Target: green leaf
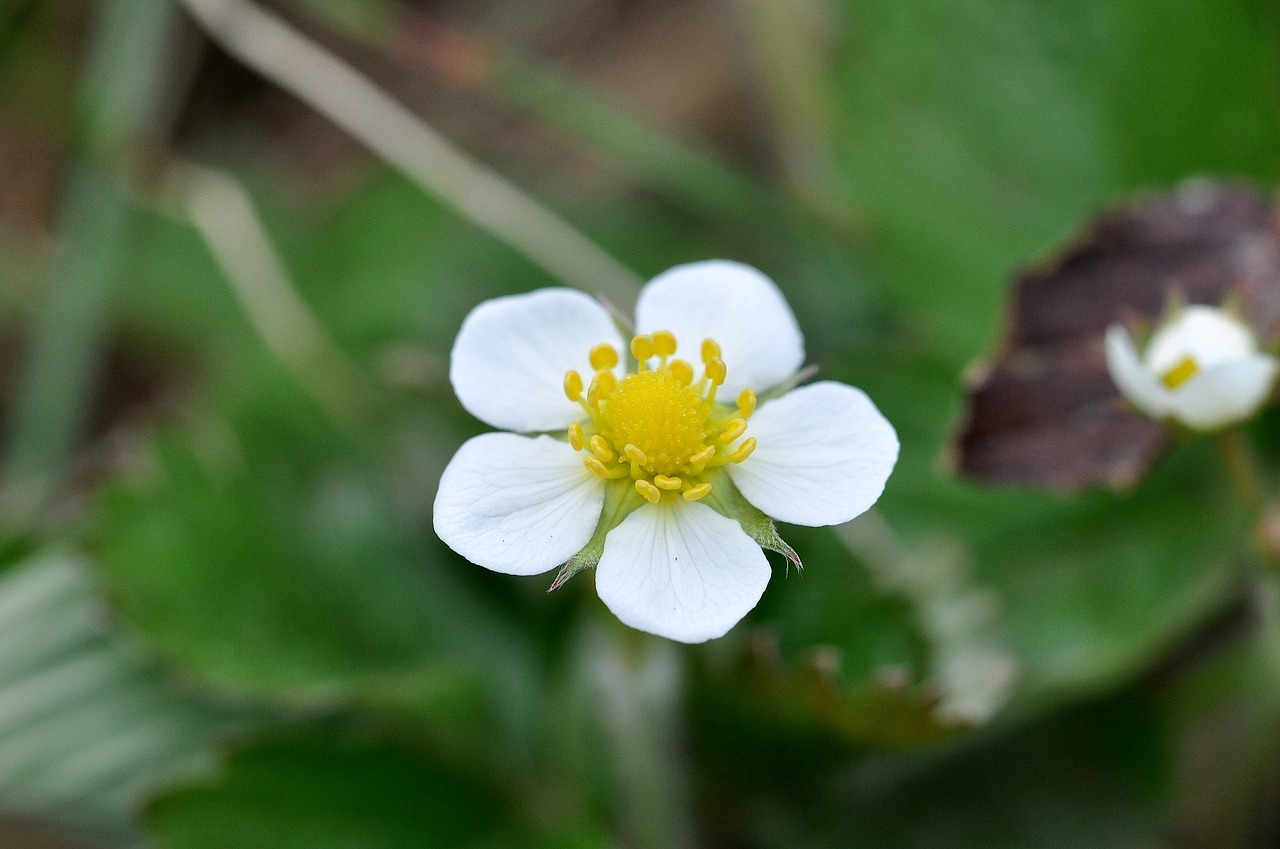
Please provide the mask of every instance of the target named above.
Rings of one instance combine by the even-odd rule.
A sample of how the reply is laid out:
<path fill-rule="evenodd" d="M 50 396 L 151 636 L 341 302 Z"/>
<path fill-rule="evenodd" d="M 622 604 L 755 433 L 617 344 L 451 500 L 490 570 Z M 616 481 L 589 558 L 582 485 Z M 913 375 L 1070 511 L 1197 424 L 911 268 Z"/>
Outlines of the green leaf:
<path fill-rule="evenodd" d="M 0 805 L 7 811 L 58 820 L 106 837 L 127 838 L 133 834 L 135 809 L 144 797 L 162 783 L 205 767 L 215 738 L 230 728 L 231 716 L 202 706 L 180 693 L 139 649 L 108 632 L 85 561 L 64 551 L 49 550 L 34 555 L 0 575 Z"/>
<path fill-rule="evenodd" d="M 1116 849 L 1160 845 L 1159 813 L 1168 788 L 1160 764 L 1170 745 L 1147 707 L 1117 699 L 1025 728 L 1005 729 L 905 758 L 872 758 L 802 779 L 782 798 L 765 799 L 748 795 L 741 809 L 745 833 L 768 835 L 761 844 L 772 847 L 806 846 L 815 849 L 866 849 L 944 847 L 956 849 Z"/>
<path fill-rule="evenodd" d="M 710 712 L 723 718 L 739 716 L 747 725 L 741 736 L 786 732 L 790 739 L 804 738 L 818 730 L 860 744 L 903 745 L 936 737 L 938 723 L 927 719 L 937 698 L 919 685 L 927 670 L 928 644 L 914 621 L 910 601 L 899 594 L 878 590 L 868 573 L 827 529 L 795 528 L 787 531 L 806 560 L 806 568 L 774 581 L 751 618 L 758 628 L 746 654 L 737 656 L 729 674 L 707 676 L 703 683 L 714 705 Z"/>
<path fill-rule="evenodd" d="M 146 816 L 160 847 L 167 849 L 457 849 L 514 846 L 600 846 L 587 836 L 549 837 L 524 817 L 503 789 L 456 769 L 386 744 L 335 739 L 331 736 L 261 741 L 230 756 L 217 778 L 167 794 L 152 805 Z"/>
<path fill-rule="evenodd" d="M 1211 441 L 1192 438 L 1174 448 L 1136 492 L 1125 494 L 1090 493 L 1070 499 L 1025 489 L 999 489 L 940 479 L 936 469 L 938 425 L 951 419 L 954 411 L 930 367 L 891 368 L 881 365 L 840 370 L 837 375 L 867 390 L 898 428 L 904 453 L 876 510 L 912 552 L 940 546 L 970 571 L 972 583 L 988 591 L 998 612 L 996 627 L 1019 672 L 1015 700 L 1038 708 L 1114 686 L 1153 663 L 1224 603 L 1237 578 L 1239 561 L 1245 556 L 1246 528 L 1222 477 L 1221 464 Z M 812 577 L 815 565 L 806 545 L 793 538 L 809 567 L 805 577 Z"/>
<path fill-rule="evenodd" d="M 1188 446 L 1169 459 L 1132 495 L 1097 494 L 1033 522 L 1011 527 L 982 541 L 973 553 L 981 579 L 1002 588 L 1010 639 L 1022 667 L 1022 695 L 1038 701 L 1114 686 L 1175 646 L 1227 600 L 1239 580 L 1238 562 L 1247 538 L 1245 523 L 1219 478 L 1203 470 L 1213 468 L 1208 445 Z"/>
<path fill-rule="evenodd" d="M 788 581 L 768 620 L 774 646 L 754 654 L 746 671 L 759 702 L 774 712 L 781 722 L 796 729 L 815 726 L 859 744 L 906 746 L 929 742 L 990 720 L 1006 701 L 1016 665 L 999 632 L 998 605 L 989 589 L 973 586 L 969 569 L 951 546 L 910 549 L 894 539 L 876 513 L 834 530 L 843 547 L 823 532 L 807 532 L 798 538 L 811 567 Z"/>
<path fill-rule="evenodd" d="M 843 39 L 828 86 L 841 114 L 835 143 L 849 203 L 862 211 L 875 242 L 874 253 L 895 304 L 912 312 L 912 329 L 959 363 L 985 346 L 1003 300 L 1008 269 L 1043 253 L 1089 211 L 1136 187 L 1173 183 L 1195 173 L 1234 173 L 1272 180 L 1280 147 L 1271 79 L 1274 61 L 1275 10 L 1251 0 L 1187 0 L 1181 3 L 1002 0 L 988 2 L 862 0 L 845 8 Z"/>
<path fill-rule="evenodd" d="M 979 725 L 991 720 L 1007 700 L 1017 671 L 1015 660 L 1000 630 L 1002 609 L 998 596 L 988 587 L 976 585 L 963 545 L 938 542 L 911 548 L 899 541 L 874 509 L 852 523 L 836 528 L 836 534 L 874 576 L 879 591 L 906 599 L 912 608 L 912 619 L 927 647 L 925 707 L 934 724 L 943 729 Z"/>
<path fill-rule="evenodd" d="M 369 472 L 351 459 L 315 464 L 328 453 L 324 428 L 309 433 L 302 423 L 278 412 L 249 431 L 225 462 L 197 456 L 177 440 L 163 439 L 155 446 L 155 474 L 130 486 L 116 485 L 103 500 L 100 518 L 103 573 L 111 596 L 126 619 L 156 650 L 209 686 L 237 698 L 262 699 L 299 709 L 318 710 L 357 705 L 406 711 L 478 733 L 493 719 L 509 732 L 527 728 L 537 714 L 533 648 L 464 584 L 452 561 L 404 527 L 397 505 Z M 297 453 L 307 439 L 317 440 L 299 457 L 281 445 L 284 440 Z"/>

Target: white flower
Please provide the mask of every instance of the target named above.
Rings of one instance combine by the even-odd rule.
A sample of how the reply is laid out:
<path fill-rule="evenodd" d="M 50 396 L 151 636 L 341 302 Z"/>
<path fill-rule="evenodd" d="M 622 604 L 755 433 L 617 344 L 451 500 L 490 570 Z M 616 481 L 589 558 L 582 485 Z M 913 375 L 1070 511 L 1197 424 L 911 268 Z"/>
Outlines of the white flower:
<path fill-rule="evenodd" d="M 1122 395 L 1141 411 L 1156 419 L 1172 418 L 1189 427 L 1201 430 L 1213 430 L 1251 417 L 1269 397 L 1277 372 L 1277 359 L 1259 352 L 1256 336 L 1248 326 L 1224 310 L 1202 304 L 1183 307 L 1153 333 L 1141 358 L 1127 330 L 1119 325 L 1110 326 L 1106 335 L 1106 361 L 1112 378 Z"/>
<path fill-rule="evenodd" d="M 804 361 L 803 338 L 788 306 L 773 282 L 753 268 L 725 260 L 678 266 L 651 280 L 638 296 L 635 337 L 627 345 L 607 310 L 581 291 L 549 289 L 482 302 L 464 321 L 452 352 L 450 377 L 459 400 L 472 415 L 497 428 L 535 436 L 489 432 L 462 445 L 442 476 L 433 514 L 436 533 L 456 552 L 487 569 L 515 575 L 539 574 L 565 563 L 594 539 L 604 539 L 595 580 L 601 599 L 626 625 L 690 644 L 721 636 L 756 605 L 771 575 L 764 553 L 738 520 L 720 513 L 744 498 L 758 510 L 782 521 L 811 526 L 843 523 L 866 511 L 879 497 L 899 455 L 896 432 L 862 391 L 835 382 L 815 382 L 758 405 L 758 395 L 792 379 Z M 688 345 L 698 356 L 678 358 Z"/>

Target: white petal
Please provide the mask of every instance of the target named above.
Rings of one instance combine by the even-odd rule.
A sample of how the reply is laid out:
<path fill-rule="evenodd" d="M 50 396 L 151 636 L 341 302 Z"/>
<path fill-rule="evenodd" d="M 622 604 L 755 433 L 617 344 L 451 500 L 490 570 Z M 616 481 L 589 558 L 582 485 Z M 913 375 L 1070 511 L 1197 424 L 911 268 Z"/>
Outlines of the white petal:
<path fill-rule="evenodd" d="M 565 443 L 546 436 L 532 438 L 503 433 L 478 435 L 462 445 L 443 472 L 435 502 L 433 519 L 436 534 L 456 552 L 472 562 L 498 572 L 517 575 L 536 575 L 562 564 L 584 547 L 593 533 L 603 507 L 604 483 L 583 466 L 581 455 Z"/>
<path fill-rule="evenodd" d="M 868 510 L 880 496 L 897 459 L 900 446 L 894 429 L 863 391 L 836 382 L 820 382 L 795 389 L 778 399 L 764 404 L 751 419 L 747 435 L 757 438 L 757 449 L 744 463 L 728 465 L 729 474 L 747 500 L 765 513 L 782 521 L 811 527 L 844 523 Z"/>
<path fill-rule="evenodd" d="M 640 292 L 636 309 L 636 331 L 644 333 L 665 329 L 675 334 L 679 347 L 678 354 L 697 365 L 702 340 L 713 338 L 720 346 L 729 373 L 723 390 L 727 399 L 749 386 L 761 392 L 792 376 L 804 362 L 804 341 L 794 316 L 777 286 L 761 272 L 744 264 L 720 259 L 677 266 L 652 279 Z"/>
<path fill-rule="evenodd" d="M 1125 328 L 1117 324 L 1108 328 L 1105 341 L 1106 364 L 1111 377 L 1120 393 L 1136 408 L 1154 418 L 1163 418 L 1169 414 L 1172 402 L 1170 392 L 1141 362 L 1131 337 Z"/>
<path fill-rule="evenodd" d="M 729 519 L 703 504 L 666 500 L 656 505 L 643 505 L 608 534 L 596 576 L 597 591 L 604 602 L 623 623 L 637 629 L 686 643 L 698 643 L 723 635 L 757 604 L 770 577 L 770 568 L 761 548 L 750 539 L 735 520 Z"/>
<path fill-rule="evenodd" d="M 1191 428 L 1210 430 L 1251 417 L 1270 395 L 1277 373 L 1277 361 L 1271 356 L 1256 354 L 1217 365 L 1192 377 L 1173 397 L 1173 416 Z"/>
<path fill-rule="evenodd" d="M 475 417 L 496 428 L 523 432 L 556 430 L 584 417 L 580 406 L 566 397 L 562 386 L 566 372 L 576 368 L 590 381 L 589 351 L 594 346 L 606 342 L 620 348 L 623 342 L 609 313 L 587 294 L 571 289 L 553 288 L 489 300 L 477 306 L 464 320 L 452 350 L 449 376 L 460 403 Z"/>
<path fill-rule="evenodd" d="M 1222 309 L 1203 305 L 1191 305 L 1186 307 L 1153 334 L 1146 348 L 1144 359 L 1147 369 L 1156 375 L 1163 374 L 1179 365 L 1186 356 L 1192 358 L 1203 371 L 1220 363 L 1254 354 L 1257 350 L 1256 340 L 1251 329 Z"/>

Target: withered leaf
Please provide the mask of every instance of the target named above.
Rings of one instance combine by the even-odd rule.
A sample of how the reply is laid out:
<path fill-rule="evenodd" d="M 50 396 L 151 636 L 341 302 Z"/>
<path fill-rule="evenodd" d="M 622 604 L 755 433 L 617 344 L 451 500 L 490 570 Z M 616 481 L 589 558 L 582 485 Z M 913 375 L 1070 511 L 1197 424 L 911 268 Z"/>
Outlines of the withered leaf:
<path fill-rule="evenodd" d="M 1239 297 L 1244 314 L 1267 345 L 1280 338 L 1280 242 L 1272 200 L 1251 186 L 1193 181 L 1172 192 L 1141 196 L 1098 217 L 1076 243 L 1049 261 L 1015 273 L 1008 327 L 996 357 L 970 371 L 966 414 L 952 447 L 959 472 L 989 483 L 1035 485 L 1069 493 L 1095 484 L 1124 489 L 1135 485 L 1170 442 L 1170 430 L 1130 409 L 1116 391 L 1105 366 L 1102 335 L 1111 323 L 1154 323 L 1172 295 L 1191 303 L 1220 304 L 1229 294 Z"/>

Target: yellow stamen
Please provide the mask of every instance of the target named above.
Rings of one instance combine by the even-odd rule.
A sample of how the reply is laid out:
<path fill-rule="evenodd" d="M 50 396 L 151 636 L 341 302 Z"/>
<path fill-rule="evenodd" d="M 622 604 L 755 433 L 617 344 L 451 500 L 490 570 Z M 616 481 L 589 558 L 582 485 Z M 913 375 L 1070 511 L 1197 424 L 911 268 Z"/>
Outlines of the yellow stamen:
<path fill-rule="evenodd" d="M 602 461 L 607 463 L 614 459 L 614 453 L 609 447 L 607 441 L 601 436 L 597 434 L 591 437 L 590 444 L 593 453 Z"/>
<path fill-rule="evenodd" d="M 668 357 L 675 353 L 677 346 L 676 337 L 669 331 L 664 330 L 654 331 L 652 335 L 654 350 L 655 354 L 659 357 Z"/>
<path fill-rule="evenodd" d="M 612 369 L 618 365 L 619 359 L 617 350 L 611 345 L 604 343 L 593 348 L 590 352 L 589 359 L 592 368 L 598 371 Z"/>
<path fill-rule="evenodd" d="M 704 497 L 712 490 L 712 484 L 708 482 L 704 482 L 687 490 L 681 494 L 686 501 L 694 502 Z"/>
<path fill-rule="evenodd" d="M 734 418 L 726 427 L 724 431 L 719 438 L 722 443 L 728 444 L 739 438 L 747 430 L 747 423 L 745 419 L 741 418 Z"/>
<path fill-rule="evenodd" d="M 1161 380 L 1170 389 L 1177 389 L 1200 371 L 1198 363 L 1189 356 L 1185 356 L 1175 366 L 1164 373 Z"/>
<path fill-rule="evenodd" d="M 721 347 L 713 340 L 708 338 L 703 341 L 701 347 L 701 357 L 704 364 L 709 362 L 713 359 L 717 359 L 721 358 Z"/>
<path fill-rule="evenodd" d="M 652 337 L 645 335 L 637 335 L 632 339 L 630 347 L 631 353 L 638 363 L 643 363 L 654 356 L 654 341 Z"/>
<path fill-rule="evenodd" d="M 617 380 L 611 371 L 603 370 L 596 373 L 588 390 L 587 396 L 589 405 L 595 407 L 604 399 L 613 393 L 617 385 Z"/>
<path fill-rule="evenodd" d="M 564 380 L 564 391 L 569 400 L 576 402 L 582 398 L 583 382 L 581 375 L 575 371 L 571 370 L 566 373 Z"/>
<path fill-rule="evenodd" d="M 686 386 L 693 383 L 694 373 L 691 364 L 683 360 L 673 360 L 668 364 L 668 369 L 677 382 Z"/>
<path fill-rule="evenodd" d="M 680 489 L 684 482 L 678 477 L 670 477 L 659 474 L 654 476 L 653 483 L 658 487 L 665 490 L 676 491 Z"/>
<path fill-rule="evenodd" d="M 652 504 L 658 504 L 661 498 L 661 491 L 653 484 L 645 480 L 635 480 L 635 488 L 637 492 Z"/>
<path fill-rule="evenodd" d="M 725 363 L 720 358 L 716 357 L 706 362 L 705 367 L 705 371 L 706 375 L 716 387 L 723 384 L 727 375 L 727 369 Z"/>
<path fill-rule="evenodd" d="M 713 445 L 708 445 L 703 449 L 690 457 L 689 462 L 694 465 L 703 464 L 709 461 L 715 455 L 717 448 Z"/>
<path fill-rule="evenodd" d="M 588 354 L 594 373 L 584 394 L 582 375 L 573 370 L 565 374 L 565 395 L 581 404 L 591 420 L 570 424 L 566 435 L 574 451 L 586 451 L 583 466 L 604 480 L 632 479 L 636 492 L 651 503 L 660 503 L 663 492 L 679 492 L 686 501 L 697 501 L 712 491 L 712 484 L 701 477 L 710 469 L 747 459 L 756 447 L 755 438 L 741 440 L 748 427 L 746 419 L 757 409 L 758 397 L 752 389 L 744 389 L 736 396 L 737 409 L 716 402 L 717 390 L 728 377 L 720 346 L 712 339 L 703 340 L 700 351 L 704 367 L 700 379 L 690 361 L 674 358 L 678 343 L 672 331 L 660 330 L 632 337 L 629 348 L 634 361 L 629 370 L 615 375 L 620 359 L 619 349 L 606 343 L 594 346 Z M 730 454 L 728 446 L 740 443 Z"/>

